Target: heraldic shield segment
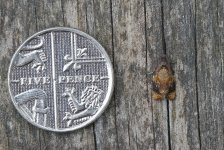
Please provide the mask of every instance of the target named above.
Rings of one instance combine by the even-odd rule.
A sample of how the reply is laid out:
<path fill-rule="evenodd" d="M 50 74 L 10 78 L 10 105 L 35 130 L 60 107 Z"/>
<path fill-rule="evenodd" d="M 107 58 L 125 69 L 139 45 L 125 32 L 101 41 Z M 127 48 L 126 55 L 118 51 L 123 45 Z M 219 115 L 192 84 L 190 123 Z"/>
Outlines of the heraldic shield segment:
<path fill-rule="evenodd" d="M 9 83 L 9 89 L 12 100 L 19 113 L 28 121 L 34 125 L 43 129 L 59 132 L 63 132 L 75 130 L 83 127 L 91 123 L 100 116 L 108 104 L 113 90 L 113 69 L 110 60 L 103 47 L 94 39 L 85 33 L 75 29 L 60 27 L 56 28 L 51 28 L 37 33 L 24 42 L 17 50 L 12 59 L 8 75 Z"/>

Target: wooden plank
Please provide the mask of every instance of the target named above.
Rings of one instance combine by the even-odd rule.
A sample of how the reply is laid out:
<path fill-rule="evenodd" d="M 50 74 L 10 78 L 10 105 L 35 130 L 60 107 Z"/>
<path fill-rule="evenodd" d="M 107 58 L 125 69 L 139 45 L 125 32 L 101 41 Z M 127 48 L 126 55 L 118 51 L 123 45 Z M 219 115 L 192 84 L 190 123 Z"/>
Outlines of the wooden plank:
<path fill-rule="evenodd" d="M 13 54 L 18 47 L 27 37 L 35 32 L 36 26 L 35 16 L 34 1 L 24 2 L 26 1 L 7 1 L 1 0 L 0 3 L 1 10 L 0 29 L 1 29 L 0 34 L 0 94 L 1 98 L 0 99 L 0 133 L 1 139 L 0 144 L 0 149 L 37 149 L 40 144 L 39 139 L 39 129 L 31 125 L 20 116 L 13 105 L 10 97 L 8 91 L 7 78 L 7 74 L 10 61 Z"/>
<path fill-rule="evenodd" d="M 75 27 L 82 31 L 87 31 L 87 2 L 82 0 L 73 1 L 71 0 L 63 0 L 62 2 L 63 14 L 64 22 L 64 26 L 71 27 Z"/>
<path fill-rule="evenodd" d="M 109 55 L 112 62 L 113 60 L 113 49 L 112 34 L 111 5 L 110 1 L 94 0 L 88 0 L 87 3 L 87 32 L 99 41 L 99 42 L 105 49 Z M 106 149 L 117 149 L 117 145 L 116 126 L 116 120 L 115 102 L 113 97 L 108 107 L 103 114 L 94 124 L 94 135 L 96 147 L 94 148 L 103 150 Z"/>
<path fill-rule="evenodd" d="M 195 4 L 194 0 L 177 0 L 173 1 L 163 1 L 164 22 L 166 49 L 167 54 L 171 59 L 174 64 L 174 68 L 176 79 L 176 89 L 177 95 L 176 100 L 169 102 L 170 141 L 171 145 L 171 149 L 200 149 L 199 131 L 198 124 L 197 96 L 196 80 L 196 65 L 195 32 Z"/>
<path fill-rule="evenodd" d="M 116 110 L 116 122 L 118 142 L 118 149 L 153 149 L 154 145 L 153 139 L 153 135 L 152 114 L 150 105 L 148 101 L 148 96 L 146 80 L 146 75 L 147 71 L 146 64 L 146 56 L 145 21 L 144 0 L 112 0 L 113 31 L 114 54 L 115 83 L 116 86 L 114 94 L 115 94 Z"/>
<path fill-rule="evenodd" d="M 198 83 L 198 94 L 199 104 L 200 122 L 201 144 L 201 149 L 215 149 L 220 150 L 224 148 L 224 118 L 223 120 L 224 112 L 224 104 L 223 100 L 224 90 L 223 92 L 224 87 L 223 62 L 224 58 L 223 49 L 224 43 L 223 38 L 224 32 L 223 28 L 224 16 L 224 2 L 221 0 L 206 0 L 202 1 L 196 1 L 196 5 L 197 11 L 196 15 L 197 43 L 197 67 L 198 71 L 197 75 Z"/>
<path fill-rule="evenodd" d="M 155 101 L 151 99 L 151 85 L 150 80 L 152 76 L 152 74 L 151 74 L 155 69 L 155 68 L 158 64 L 161 56 L 163 56 L 165 52 L 164 53 L 165 49 L 163 26 L 163 22 L 162 5 L 161 1 L 155 0 L 147 0 L 145 4 L 146 8 L 146 29 L 147 37 L 146 35 L 147 41 L 147 60 L 148 80 L 148 96 L 150 103 L 151 101 L 150 106 L 152 109 L 153 126 L 154 134 L 154 147 L 155 149 L 159 149 L 168 150 L 169 148 L 169 140 L 168 121 L 168 116 L 167 101 Z"/>
<path fill-rule="evenodd" d="M 169 0 L 110 0 L 106 1 L 96 0 L 58 0 L 38 1 L 32 0 L 10 1 L 0 0 L 0 149 L 99 149 L 204 149 L 223 149 L 224 145 L 224 117 L 223 86 L 224 82 L 223 67 L 224 57 L 223 50 L 224 4 L 223 0 Z M 88 33 L 98 40 L 106 50 L 114 64 L 115 74 L 115 88 L 114 95 L 109 106 L 106 111 L 95 123 L 77 131 L 61 134 L 41 130 L 30 124 L 21 117 L 15 109 L 8 92 L 7 81 L 7 74 L 10 61 L 13 54 L 20 44 L 32 34 L 43 29 L 57 26 L 64 26 L 76 28 Z M 177 98 L 173 101 L 152 101 L 151 94 L 150 74 L 164 52 L 171 59 L 177 80 Z"/>
<path fill-rule="evenodd" d="M 32 5 L 35 5 L 35 15 L 37 30 L 39 31 L 47 28 L 59 26 L 63 26 L 64 22 L 63 18 L 63 14 L 62 5 L 61 1 L 57 0 L 50 0 L 48 1 L 34 1 L 36 2 Z"/>

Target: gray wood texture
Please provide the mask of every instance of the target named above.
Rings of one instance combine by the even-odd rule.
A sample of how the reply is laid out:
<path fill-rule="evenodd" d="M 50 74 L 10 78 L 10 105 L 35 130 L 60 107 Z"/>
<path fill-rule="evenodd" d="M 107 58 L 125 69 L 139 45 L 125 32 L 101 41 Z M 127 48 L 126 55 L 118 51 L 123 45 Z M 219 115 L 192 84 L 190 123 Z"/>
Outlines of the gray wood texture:
<path fill-rule="evenodd" d="M 69 149 L 130 150 L 149 150 L 153 149 L 162 150 L 192 150 L 196 149 L 209 150 L 224 150 L 224 144 L 224 37 L 224 0 L 218 0 L 45 0 L 0 0 L 0 150 L 53 149 Z M 115 85 L 114 94 L 108 107 L 101 117 L 88 127 L 72 132 L 59 134 L 38 129 L 24 120 L 16 111 L 9 96 L 7 81 L 7 74 L 10 61 L 14 52 L 23 41 L 34 33 L 43 29 L 56 26 L 63 26 L 76 28 L 89 34 L 99 41 L 106 50 L 113 62 L 115 74 Z M 155 101 L 151 99 L 151 73 L 155 65 L 159 62 L 159 58 L 165 54 L 169 57 L 174 69 L 177 83 L 177 96 L 175 101 Z"/>

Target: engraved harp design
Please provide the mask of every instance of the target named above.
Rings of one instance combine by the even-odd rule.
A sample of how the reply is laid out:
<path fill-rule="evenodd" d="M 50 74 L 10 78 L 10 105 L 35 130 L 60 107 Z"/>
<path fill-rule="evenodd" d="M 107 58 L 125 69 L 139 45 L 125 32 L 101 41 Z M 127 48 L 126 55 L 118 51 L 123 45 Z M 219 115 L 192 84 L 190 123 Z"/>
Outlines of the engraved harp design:
<path fill-rule="evenodd" d="M 44 91 L 40 89 L 30 89 L 15 96 L 15 101 L 16 101 L 18 105 L 26 115 L 26 117 L 27 117 L 41 125 L 46 126 L 47 114 L 48 113 L 50 108 L 49 107 L 45 107 L 45 101 L 47 96 L 45 92 L 46 91 Z M 31 111 L 28 109 L 27 104 L 27 103 L 31 101 L 35 101 Z"/>

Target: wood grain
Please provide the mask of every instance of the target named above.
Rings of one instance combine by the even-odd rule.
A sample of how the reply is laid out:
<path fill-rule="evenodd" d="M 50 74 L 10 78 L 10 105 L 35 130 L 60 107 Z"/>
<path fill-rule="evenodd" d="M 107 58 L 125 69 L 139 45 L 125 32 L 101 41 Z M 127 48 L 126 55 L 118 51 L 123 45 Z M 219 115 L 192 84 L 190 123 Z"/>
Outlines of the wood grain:
<path fill-rule="evenodd" d="M 223 37 L 224 33 L 223 28 L 224 15 L 223 17 L 224 7 L 223 9 L 224 3 L 220 0 L 215 0 L 213 1 L 208 0 L 204 1 L 198 1 L 196 4 L 197 11 L 196 16 L 196 21 L 197 37 L 196 41 L 197 45 L 197 65 L 198 93 L 199 115 L 201 139 L 201 149 L 224 149 L 224 118 L 223 120 L 224 113 L 224 109 L 223 96 L 224 92 L 223 69 L 223 61 L 224 57 L 223 52 L 223 43 L 224 45 Z"/>
<path fill-rule="evenodd" d="M 152 113 L 152 121 L 151 126 L 153 127 L 153 131 L 154 149 L 168 150 L 169 148 L 169 144 L 168 113 L 167 101 L 155 101 L 151 99 L 151 83 L 152 73 L 155 69 L 159 63 L 160 57 L 164 55 L 166 46 L 165 43 L 164 37 L 163 20 L 163 5 L 161 1 L 155 0 L 151 0 L 153 1 L 146 1 L 145 5 L 146 13 L 146 34 L 147 42 L 146 40 L 147 50 L 147 73 L 148 95 L 148 100 L 150 104 L 150 108 Z"/>
<path fill-rule="evenodd" d="M 12 1 L 0 0 L 0 150 L 15 149 L 99 149 L 103 150 L 108 149 L 133 149 L 146 150 L 157 149 L 172 150 L 178 149 L 189 150 L 193 149 L 214 150 L 222 150 L 224 146 L 224 104 L 223 100 L 224 94 L 224 83 L 223 66 L 224 55 L 223 51 L 224 45 L 224 2 L 220 0 L 107 0 L 49 0 L 45 1 L 29 0 L 22 0 Z M 74 132 L 60 134 L 46 131 L 37 128 L 27 122 L 17 113 L 10 99 L 7 83 L 7 74 L 10 61 L 15 51 L 23 41 L 33 34 L 43 29 L 56 26 L 63 26 L 76 28 L 93 36 L 105 48 L 113 63 L 115 76 L 115 85 L 114 94 L 108 107 L 101 117 L 89 126 Z M 151 99 L 151 73 L 159 62 L 159 58 L 164 55 L 168 56 L 174 69 L 177 83 L 177 96 L 175 101 L 155 101 Z"/>
<path fill-rule="evenodd" d="M 169 111 L 170 133 L 170 139 L 171 149 L 200 149 L 200 144 L 198 126 L 197 94 L 197 89 L 196 84 L 197 80 L 196 75 L 196 53 L 197 55 L 195 44 L 195 2 L 192 0 L 176 0 L 171 2 L 165 1 L 163 2 L 164 22 L 165 37 L 166 49 L 166 53 L 173 63 L 173 67 L 175 72 L 176 80 L 176 88 L 177 96 L 175 101 L 169 103 Z"/>
<path fill-rule="evenodd" d="M 115 96 L 116 108 L 116 126 L 118 141 L 118 149 L 152 149 L 153 145 L 153 130 L 151 114 L 151 108 L 148 101 L 146 71 L 146 48 L 145 41 L 146 43 L 145 32 L 145 21 L 144 0 L 126 0 L 122 1 L 118 0 L 113 0 L 112 3 L 113 29 L 114 55 L 115 83 L 116 88 L 114 92 Z"/>
<path fill-rule="evenodd" d="M 35 33 L 35 19 L 33 16 L 35 14 L 33 2 L 15 1 L 1 1 L 1 32 L 1 37 L 0 41 L 1 46 L 0 59 L 0 69 L 1 75 L 0 80 L 0 92 L 1 98 L 0 102 L 1 108 L 0 107 L 1 128 L 1 149 L 37 149 L 39 144 L 39 130 L 32 126 L 27 122 L 25 122 L 22 118 L 16 111 L 11 102 L 9 98 L 9 94 L 7 88 L 7 75 L 10 59 L 18 46 L 31 34 Z"/>

